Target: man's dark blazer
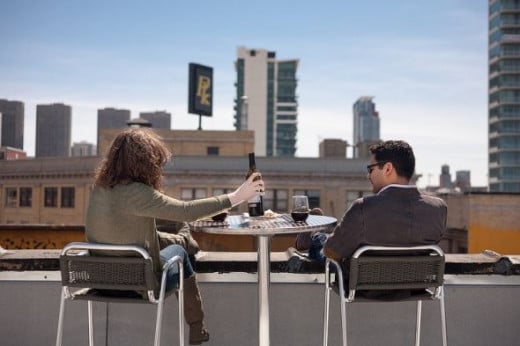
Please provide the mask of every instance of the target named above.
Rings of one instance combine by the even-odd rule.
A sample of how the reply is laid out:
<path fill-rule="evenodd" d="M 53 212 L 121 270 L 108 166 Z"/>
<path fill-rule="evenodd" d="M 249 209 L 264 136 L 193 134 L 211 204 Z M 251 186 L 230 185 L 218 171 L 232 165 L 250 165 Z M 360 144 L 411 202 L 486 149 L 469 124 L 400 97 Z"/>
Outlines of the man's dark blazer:
<path fill-rule="evenodd" d="M 447 207 L 443 199 L 421 193 L 413 186 L 391 185 L 381 190 L 378 194 L 357 199 L 345 213 L 342 219 L 326 242 L 324 248 L 325 255 L 338 260 L 350 258 L 357 248 L 363 245 L 396 246 L 407 246 L 429 244 L 437 244 L 442 237 L 446 229 L 447 215 Z"/>

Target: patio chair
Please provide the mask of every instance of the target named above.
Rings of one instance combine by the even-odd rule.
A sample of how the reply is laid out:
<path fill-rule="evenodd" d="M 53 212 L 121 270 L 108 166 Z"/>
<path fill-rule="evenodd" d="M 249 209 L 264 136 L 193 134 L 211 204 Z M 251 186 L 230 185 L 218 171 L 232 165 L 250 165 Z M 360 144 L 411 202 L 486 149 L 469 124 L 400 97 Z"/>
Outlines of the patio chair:
<path fill-rule="evenodd" d="M 144 303 L 157 305 L 157 310 L 154 346 L 160 346 L 160 341 L 163 310 L 165 297 L 173 292 L 178 292 L 179 345 L 184 345 L 184 330 L 183 271 L 182 259 L 176 256 L 163 265 L 162 276 L 159 283 L 153 267 L 152 259 L 148 252 L 142 247 L 130 245 L 115 245 L 79 242 L 74 242 L 67 245 L 61 252 L 60 263 L 62 286 L 56 345 L 60 346 L 62 342 L 65 304 L 66 300 L 87 300 L 88 310 L 89 338 L 89 345 L 94 346 L 93 316 L 92 301 L 99 301 L 109 303 Z M 179 273 L 179 283 L 177 288 L 166 293 L 166 272 L 174 265 L 178 265 Z M 158 296 L 154 293 L 159 286 Z M 95 255 L 91 254 L 92 251 L 98 251 Z"/>
<path fill-rule="evenodd" d="M 443 281 L 445 260 L 443 251 L 436 245 L 430 246 L 396 247 L 370 246 L 363 246 L 356 251 L 348 262 L 349 270 L 348 291 L 345 291 L 344 286 L 343 272 L 340 264 L 332 259 L 327 259 L 325 270 L 325 298 L 323 336 L 323 346 L 328 345 L 328 332 L 330 293 L 331 289 L 339 294 L 341 306 L 341 320 L 343 345 L 347 346 L 347 316 L 346 305 L 355 302 L 383 302 L 388 300 L 377 299 L 369 293 L 391 293 L 404 292 L 399 290 L 413 290 L 414 294 L 396 298 L 390 301 L 417 301 L 415 345 L 420 345 L 422 300 L 438 300 L 440 304 L 442 336 L 443 346 L 447 345 L 446 323 L 443 288 Z M 332 283 L 332 273 L 331 264 L 335 270 L 337 283 Z"/>

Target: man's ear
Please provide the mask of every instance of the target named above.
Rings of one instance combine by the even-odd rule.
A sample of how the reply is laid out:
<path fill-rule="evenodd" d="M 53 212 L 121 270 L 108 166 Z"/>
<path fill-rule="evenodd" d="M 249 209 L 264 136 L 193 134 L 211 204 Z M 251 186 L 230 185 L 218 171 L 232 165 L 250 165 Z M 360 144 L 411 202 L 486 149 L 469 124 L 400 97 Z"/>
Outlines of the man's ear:
<path fill-rule="evenodd" d="M 392 163 L 393 162 L 388 162 L 384 165 L 383 169 L 384 171 L 383 170 L 384 175 L 388 176 L 392 174 L 394 172 L 395 174 L 395 169 Z"/>

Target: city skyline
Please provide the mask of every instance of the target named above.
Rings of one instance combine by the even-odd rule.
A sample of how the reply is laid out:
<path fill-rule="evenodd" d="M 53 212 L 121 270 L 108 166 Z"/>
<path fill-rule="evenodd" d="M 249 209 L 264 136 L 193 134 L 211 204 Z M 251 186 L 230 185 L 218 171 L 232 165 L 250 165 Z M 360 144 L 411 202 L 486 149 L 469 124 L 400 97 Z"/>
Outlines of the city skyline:
<path fill-rule="evenodd" d="M 187 114 L 187 91 L 188 63 L 195 62 L 214 67 L 214 117 L 203 117 L 202 128 L 209 130 L 233 130 L 233 105 L 236 77 L 233 64 L 237 46 L 277 51 L 277 59 L 299 59 L 297 157 L 317 157 L 321 139 L 338 138 L 352 143 L 352 106 L 360 96 L 373 96 L 381 118 L 381 139 L 406 139 L 414 148 L 417 158 L 417 173 L 422 175 L 419 185 L 437 185 L 442 164 L 448 164 L 452 171 L 470 170 L 472 186 L 487 185 L 487 2 L 441 0 L 433 3 L 426 1 L 403 1 L 398 5 L 382 1 L 372 4 L 331 1 L 325 6 L 288 1 L 281 3 L 269 1 L 248 5 L 247 11 L 230 1 L 192 5 L 185 3 L 175 4 L 161 1 L 151 4 L 113 1 L 109 3 L 94 1 L 87 4 L 62 1 L 43 1 L 35 3 L 22 0 L 15 3 L 0 3 L 0 30 L 4 38 L 4 49 L 0 61 L 0 98 L 23 101 L 25 105 L 24 150 L 34 156 L 36 104 L 65 103 L 72 107 L 72 142 L 86 141 L 96 143 L 96 110 L 108 107 L 129 109 L 133 119 L 143 112 L 164 110 L 172 114 L 172 129 L 197 129 L 198 116 Z"/>

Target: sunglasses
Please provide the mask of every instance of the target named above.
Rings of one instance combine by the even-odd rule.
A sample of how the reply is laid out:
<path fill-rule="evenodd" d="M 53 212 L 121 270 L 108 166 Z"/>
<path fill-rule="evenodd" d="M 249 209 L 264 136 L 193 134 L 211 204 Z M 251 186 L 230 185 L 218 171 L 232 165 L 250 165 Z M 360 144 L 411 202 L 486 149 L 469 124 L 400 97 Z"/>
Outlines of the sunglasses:
<path fill-rule="evenodd" d="M 381 168 L 384 164 L 388 163 L 390 161 L 379 161 L 381 162 L 377 162 L 373 164 L 371 164 L 366 166 L 368 174 L 371 174 L 375 167 L 377 166 Z"/>

